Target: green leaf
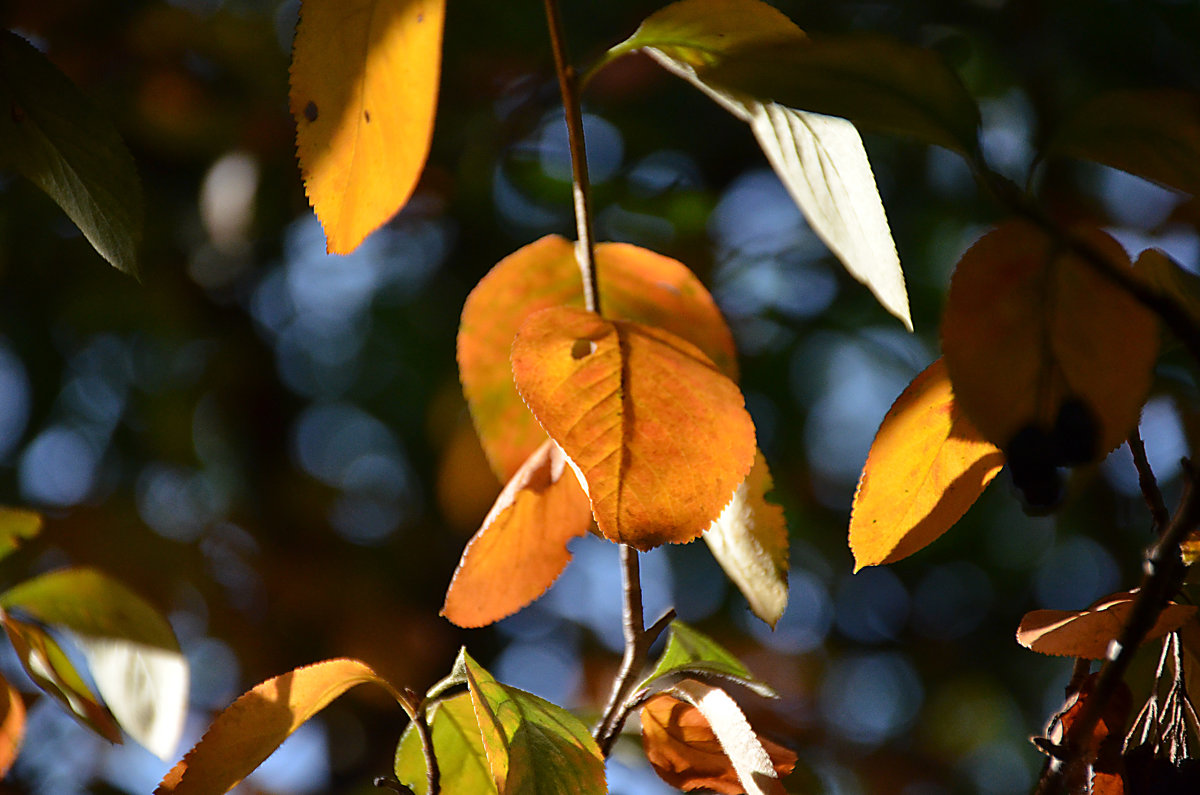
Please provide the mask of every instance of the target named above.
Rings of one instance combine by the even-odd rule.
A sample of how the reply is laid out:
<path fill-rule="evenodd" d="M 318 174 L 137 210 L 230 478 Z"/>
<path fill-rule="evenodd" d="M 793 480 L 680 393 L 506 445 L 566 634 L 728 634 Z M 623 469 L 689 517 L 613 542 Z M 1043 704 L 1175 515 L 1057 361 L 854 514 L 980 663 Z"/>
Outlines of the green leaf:
<path fill-rule="evenodd" d="M 606 792 L 604 758 L 586 726 L 571 713 L 536 696 L 500 683 L 468 656 L 465 656 L 472 700 L 476 707 L 477 727 L 484 723 L 479 705 L 484 704 L 503 731 L 503 764 L 493 760 L 493 751 L 486 740 L 482 741 L 493 776 L 502 768 L 505 772 L 505 782 L 496 788 L 505 795 L 523 795 L 527 793 L 561 793 L 565 795 L 601 794 Z"/>
<path fill-rule="evenodd" d="M 0 32 L 0 152 L 4 164 L 30 179 L 64 210 L 98 252 L 121 271 L 136 275 L 136 251 L 142 235 L 143 209 L 141 190 L 133 160 L 112 123 L 82 94 L 74 84 L 23 38 L 7 30 Z"/>
<path fill-rule="evenodd" d="M 23 541 L 34 537 L 41 531 L 43 522 L 41 515 L 33 511 L 4 507 L 0 507 L 0 559 L 6 557 L 17 549 Z"/>
<path fill-rule="evenodd" d="M 19 609 L 42 622 L 67 628 L 84 656 L 101 695 L 119 724 L 138 742 L 164 760 L 173 754 L 182 731 L 188 702 L 189 669 L 169 624 L 154 607 L 112 578 L 87 567 L 50 572 L 20 584 L 0 595 L 0 606 L 6 610 Z"/>
<path fill-rule="evenodd" d="M 41 627 L 0 613 L 0 619 L 24 669 L 39 688 L 59 701 L 66 709 L 86 726 L 112 743 L 122 743 L 120 731 L 108 712 L 91 691 L 57 642 Z"/>
<path fill-rule="evenodd" d="M 484 795 L 496 792 L 476 719 L 470 693 L 461 693 L 437 703 L 430 710 L 430 730 L 435 754 L 440 770 L 440 795 Z M 397 748 L 394 766 L 395 776 L 418 795 L 428 795 L 425 760 L 417 731 L 410 725 L 404 733 Z"/>
<path fill-rule="evenodd" d="M 747 668 L 725 648 L 708 636 L 676 619 L 670 625 L 667 645 L 654 670 L 642 682 L 638 689 L 660 689 L 676 678 L 700 674 L 734 681 L 765 697 L 776 697 L 774 691 L 764 683 L 754 678 Z"/>
<path fill-rule="evenodd" d="M 1200 195 L 1200 94 L 1173 90 L 1152 90 L 1148 91 L 1120 91 L 1103 94 L 1084 105 L 1067 120 L 1051 141 L 1048 153 L 1095 161 L 1194 195 Z"/>

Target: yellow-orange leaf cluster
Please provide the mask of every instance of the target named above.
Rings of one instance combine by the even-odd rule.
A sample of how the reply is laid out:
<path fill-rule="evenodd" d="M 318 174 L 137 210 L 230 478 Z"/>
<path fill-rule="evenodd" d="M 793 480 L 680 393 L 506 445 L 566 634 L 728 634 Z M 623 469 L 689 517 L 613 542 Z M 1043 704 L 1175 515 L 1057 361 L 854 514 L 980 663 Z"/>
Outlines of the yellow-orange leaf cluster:
<path fill-rule="evenodd" d="M 1069 656 L 1102 660 L 1106 655 L 1110 642 L 1118 638 L 1129 618 L 1136 595 L 1136 591 L 1111 594 L 1083 611 L 1039 610 L 1031 611 L 1022 618 L 1017 633 L 1017 642 L 1033 651 L 1048 655 Z M 1145 641 L 1159 638 L 1180 627 L 1196 614 L 1197 606 L 1171 603 L 1161 613 L 1158 620 L 1145 637 Z"/>
<path fill-rule="evenodd" d="M 512 363 L 515 383 L 530 410 L 567 455 L 589 497 L 598 528 L 610 540 L 646 550 L 662 544 L 687 542 L 699 536 L 718 516 L 751 469 L 755 455 L 755 432 L 739 389 L 696 346 L 664 330 L 625 321 L 610 321 L 586 310 L 558 307 L 537 312 L 524 323 L 513 344 Z"/>
<path fill-rule="evenodd" d="M 704 788 L 725 795 L 739 795 L 745 792 L 732 763 L 722 747 L 708 721 L 698 709 L 669 695 L 656 695 L 643 706 L 641 716 L 643 746 L 648 759 L 660 777 L 670 785 L 686 791 Z M 759 741 L 767 752 L 778 775 L 787 775 L 794 767 L 798 757 L 791 751 L 759 736 Z"/>
<path fill-rule="evenodd" d="M 297 125 L 297 151 L 307 196 L 325 230 L 328 252 L 344 254 L 356 248 L 366 236 L 391 218 L 411 196 L 427 158 L 432 134 L 438 87 L 445 0 L 304 0 L 296 33 L 291 70 L 290 108 Z"/>
<path fill-rule="evenodd" d="M 855 494 L 848 537 L 857 570 L 867 566 L 894 562 L 923 548 L 947 531 L 969 508 L 1004 465 L 1004 456 L 994 445 L 984 440 L 957 406 L 944 363 L 940 358 L 915 378 L 895 402 L 883 420 L 872 445 Z"/>

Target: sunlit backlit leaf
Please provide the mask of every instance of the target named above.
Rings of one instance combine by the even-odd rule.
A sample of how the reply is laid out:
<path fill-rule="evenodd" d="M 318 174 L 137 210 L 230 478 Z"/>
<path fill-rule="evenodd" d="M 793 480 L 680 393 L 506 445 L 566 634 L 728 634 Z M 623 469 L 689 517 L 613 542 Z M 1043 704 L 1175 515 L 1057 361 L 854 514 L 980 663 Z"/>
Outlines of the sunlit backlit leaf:
<path fill-rule="evenodd" d="M 565 546 L 570 539 L 586 533 L 592 520 L 588 498 L 581 489 L 561 450 L 548 439 L 509 482 L 465 550 L 448 589 L 442 615 L 459 626 L 468 627 L 483 626 L 510 615 L 540 596 L 562 572 L 571 557 Z"/>
<path fill-rule="evenodd" d="M 1004 457 L 998 448 L 983 439 L 957 407 L 944 363 L 940 358 L 918 375 L 893 404 L 877 432 L 855 494 L 850 523 L 849 542 L 857 570 L 867 566 L 894 562 L 927 546 L 957 522 L 1004 465 Z"/>
<path fill-rule="evenodd" d="M 1031 611 L 1024 616 L 1017 631 L 1017 640 L 1022 645 L 1036 652 L 1049 655 L 1081 657 L 1092 659 L 1104 659 L 1110 643 L 1119 636 L 1131 613 L 1136 592 L 1119 592 L 1104 598 L 1085 610 L 1079 611 L 1041 610 Z M 1180 627 L 1197 612 L 1197 606 L 1171 603 L 1161 613 L 1158 620 L 1145 637 L 1145 641 L 1155 640 Z"/>
<path fill-rule="evenodd" d="M 773 627 L 785 611 L 788 597 L 788 534 L 782 507 L 766 501 L 765 496 L 772 488 L 771 476 L 762 452 L 758 452 L 751 472 L 735 492 L 733 498 L 702 537 L 729 578 L 738 586 L 756 615 Z"/>
<path fill-rule="evenodd" d="M 244 694 L 218 716 L 200 741 L 166 776 L 155 791 L 155 795 L 177 794 L 212 795 L 229 791 L 257 767 L 302 724 L 350 688 L 363 683 L 377 683 L 394 693 L 390 685 L 362 662 L 349 659 L 334 659 L 299 668 L 266 681 Z"/>
<path fill-rule="evenodd" d="M 141 189 L 133 159 L 113 124 L 47 58 L 21 37 L 9 31 L 0 31 L 0 156 L 0 165 L 17 170 L 41 189 L 63 209 L 97 251 L 119 270 L 135 275 L 137 271 L 137 249 L 142 236 L 143 206 Z"/>
<path fill-rule="evenodd" d="M 664 543 L 682 543 L 696 538 L 719 516 L 749 472 L 755 457 L 754 427 L 737 386 L 696 347 L 664 330 L 623 321 L 609 321 L 585 310 L 561 307 L 541 311 L 526 321 L 514 342 L 512 356 L 515 385 L 539 422 L 566 453 L 589 496 L 599 531 L 609 539 L 645 550 Z"/>
<path fill-rule="evenodd" d="M 484 795 L 497 792 L 491 777 L 470 694 L 462 692 L 454 697 L 438 702 L 432 707 L 429 718 L 432 741 L 440 772 L 439 783 L 439 795 Z M 403 735 L 397 749 L 394 766 L 397 779 L 419 795 L 429 795 L 425 759 L 416 730 L 410 725 Z"/>
<path fill-rule="evenodd" d="M 656 689 L 659 683 L 672 681 L 680 676 L 701 674 L 733 681 L 765 697 L 776 697 L 774 691 L 764 683 L 754 677 L 742 663 L 726 649 L 711 638 L 679 620 L 673 620 L 669 626 L 667 644 L 654 669 L 639 685 L 639 689 L 644 688 Z"/>
<path fill-rule="evenodd" d="M 458 361 L 462 383 L 481 442 L 495 473 L 506 482 L 547 437 L 524 404 L 514 386 L 509 358 L 514 336 L 527 317 L 537 311 L 554 306 L 583 306 L 583 289 L 573 244 L 554 234 L 533 242 L 502 260 L 479 282 L 465 303 L 458 338 Z M 683 263 L 642 248 L 626 244 L 602 243 L 595 248 L 601 304 L 606 317 L 659 326 L 696 345 L 730 378 L 737 377 L 736 356 L 731 333 L 707 289 Z"/>
<path fill-rule="evenodd" d="M 1050 152 L 1095 161 L 1194 195 L 1200 195 L 1200 95 L 1176 90 L 1157 89 L 1138 91 L 1116 91 L 1102 94 L 1085 104 L 1069 117 L 1051 141 Z"/>
<path fill-rule="evenodd" d="M 0 677 L 0 730 L 0 778 L 6 775 L 16 759 L 24 736 L 25 722 L 25 706 L 21 694 L 4 678 Z"/>
<path fill-rule="evenodd" d="M 297 125 L 297 148 L 306 194 L 325 230 L 328 252 L 345 254 L 356 248 L 366 236 L 391 218 L 408 200 L 423 169 L 431 141 L 439 81 L 444 10 L 444 0 L 304 0 L 294 43 L 291 71 L 290 109 Z"/>

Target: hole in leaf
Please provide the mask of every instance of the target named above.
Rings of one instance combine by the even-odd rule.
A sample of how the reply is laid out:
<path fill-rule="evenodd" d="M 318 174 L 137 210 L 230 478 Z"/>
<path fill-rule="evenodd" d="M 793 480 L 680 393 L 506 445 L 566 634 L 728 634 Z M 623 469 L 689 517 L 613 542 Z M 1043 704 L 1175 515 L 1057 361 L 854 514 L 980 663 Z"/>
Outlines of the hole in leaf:
<path fill-rule="evenodd" d="M 305 107 L 304 112 L 305 117 L 310 123 L 316 121 L 318 117 L 318 109 L 316 103 L 310 100 Z"/>
<path fill-rule="evenodd" d="M 576 340 L 572 345 L 571 354 L 573 359 L 578 360 L 587 357 L 596 350 L 596 346 L 595 342 L 590 340 L 581 338 Z"/>

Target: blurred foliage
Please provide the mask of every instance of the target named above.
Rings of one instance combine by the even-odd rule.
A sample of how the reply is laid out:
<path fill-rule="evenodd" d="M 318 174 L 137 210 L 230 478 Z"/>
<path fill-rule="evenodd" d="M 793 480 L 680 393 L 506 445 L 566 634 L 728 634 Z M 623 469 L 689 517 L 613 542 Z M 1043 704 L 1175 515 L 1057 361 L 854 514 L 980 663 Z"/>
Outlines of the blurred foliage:
<path fill-rule="evenodd" d="M 419 691 L 445 674 L 462 642 L 497 675 L 590 712 L 601 702 L 615 667 L 619 609 L 615 557 L 596 539 L 584 539 L 561 590 L 496 629 L 463 632 L 436 616 L 456 559 L 499 488 L 482 459 L 458 389 L 453 338 L 466 292 L 503 255 L 549 231 L 571 234 L 567 153 L 540 5 L 451 1 L 434 149 L 413 203 L 352 257 L 329 258 L 299 182 L 285 97 L 296 0 L 18 0 L 0 5 L 3 24 L 29 38 L 116 122 L 143 178 L 147 215 L 140 284 L 108 267 L 51 201 L 14 174 L 0 175 L 0 499 L 45 510 L 46 532 L 0 566 L 0 585 L 67 561 L 102 568 L 168 611 L 195 669 L 195 727 L 255 682 L 316 659 L 351 655 Z M 742 383 L 792 529 L 792 603 L 775 634 L 758 625 L 702 547 L 655 552 L 646 570 L 663 573 L 647 609 L 674 603 L 784 695 L 778 704 L 749 703 L 753 725 L 801 754 L 796 780 L 833 793 L 1024 792 L 1041 760 L 1026 742 L 1060 701 L 1068 663 L 1028 653 L 1012 640 L 1020 616 L 1031 607 L 1077 608 L 1133 579 L 1151 522 L 1130 484 L 1128 453 L 1073 476 L 1065 509 L 1054 519 L 1025 518 L 1002 476 L 951 533 L 909 561 L 852 576 L 845 531 L 851 493 L 875 427 L 902 387 L 936 355 L 939 312 L 954 261 L 998 214 L 950 153 L 876 136 L 866 140 L 908 279 L 917 334 L 909 336 L 808 232 L 742 124 L 638 55 L 603 71 L 585 98 L 601 238 L 637 242 L 684 261 L 714 290 L 742 348 Z M 1063 114 L 1105 88 L 1200 88 L 1200 6 L 1188 0 L 1003 0 L 886 2 L 776 3 L 808 32 L 877 31 L 941 51 L 983 106 L 985 148 L 997 168 L 1021 180 Z M 1200 264 L 1196 204 L 1114 172 L 1055 160 L 1037 166 L 1034 182 L 1056 216 L 1088 219 L 1170 246 L 1185 265 Z M 47 714 L 32 716 L 26 750 L 5 792 L 148 792 L 163 772 L 152 760 L 85 741 Z M 396 711 L 364 689 L 321 716 L 329 757 L 306 780 L 252 779 L 250 791 L 363 793 L 389 767 L 401 726 Z M 1147 443 L 1170 493 L 1196 393 L 1195 379 L 1168 353 L 1144 425 Z M 564 3 L 573 52 L 581 64 L 626 37 L 657 2 Z M 615 792 L 658 792 L 646 770 L 609 774 Z"/>

